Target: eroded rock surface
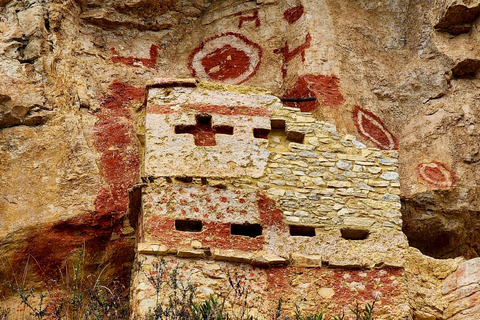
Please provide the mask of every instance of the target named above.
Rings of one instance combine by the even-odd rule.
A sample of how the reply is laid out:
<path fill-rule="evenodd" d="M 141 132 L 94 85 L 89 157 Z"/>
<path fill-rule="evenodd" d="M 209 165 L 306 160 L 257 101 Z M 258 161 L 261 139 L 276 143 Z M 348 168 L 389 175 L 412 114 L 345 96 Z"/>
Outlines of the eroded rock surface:
<path fill-rule="evenodd" d="M 128 283 L 134 252 L 137 221 L 133 195 L 128 193 L 141 181 L 144 156 L 145 128 L 143 123 L 146 84 L 148 80 L 162 77 L 187 78 L 195 76 L 208 81 L 256 86 L 286 97 L 305 96 L 316 97 L 316 101 L 289 104 L 312 113 L 315 118 L 335 125 L 340 136 L 356 135 L 355 145 L 398 151 L 399 195 L 402 200 L 403 231 L 411 244 L 433 258 L 479 257 L 478 228 L 480 165 L 479 109 L 479 1 L 347 0 L 288 0 L 108 1 L 84 0 L 70 1 L 0 0 L 0 255 L 10 263 L 0 265 L 0 278 L 11 278 L 13 271 L 22 269 L 29 254 L 42 262 L 42 272 L 30 264 L 30 283 L 39 286 L 44 271 L 52 277 L 59 277 L 57 265 L 64 265 L 85 245 L 87 268 L 93 272 L 105 269 L 106 278 L 117 274 Z M 440 282 L 456 269 L 457 260 L 434 260 L 406 248 L 400 253 L 410 259 L 402 267 L 410 282 L 408 312 L 420 319 L 442 318 L 467 319 L 474 312 L 449 309 L 450 302 L 441 297 Z M 314 185 L 326 183 L 322 175 L 311 180 Z M 10 297 L 8 291 L 2 287 L 0 296 Z M 340 189 L 343 181 L 332 180 Z"/>

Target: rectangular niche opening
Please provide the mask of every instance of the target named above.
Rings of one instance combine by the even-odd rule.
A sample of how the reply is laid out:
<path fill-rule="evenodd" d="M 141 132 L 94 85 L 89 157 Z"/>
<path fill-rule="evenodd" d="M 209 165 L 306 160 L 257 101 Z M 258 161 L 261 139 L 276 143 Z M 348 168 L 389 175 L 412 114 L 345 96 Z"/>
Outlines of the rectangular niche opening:
<path fill-rule="evenodd" d="M 239 235 L 246 236 L 254 238 L 258 236 L 262 235 L 262 226 L 259 224 L 250 224 L 246 223 L 248 224 L 231 224 L 231 234 L 234 235 Z"/>
<path fill-rule="evenodd" d="M 343 239 L 350 240 L 363 240 L 367 239 L 368 236 L 370 232 L 371 231 L 364 229 L 363 229 L 341 228 L 343 229 L 339 230 L 341 231 L 341 235 Z"/>
<path fill-rule="evenodd" d="M 175 220 L 175 228 L 177 231 L 192 232 L 201 232 L 203 227 L 203 225 L 202 221 L 198 220 Z"/>
<path fill-rule="evenodd" d="M 269 136 L 270 131 L 269 129 L 255 128 L 253 130 L 254 136 L 255 138 L 268 139 L 268 134 Z"/>
<path fill-rule="evenodd" d="M 271 128 L 274 129 L 282 129 L 284 130 L 286 126 L 286 121 L 282 119 L 271 119 Z"/>
<path fill-rule="evenodd" d="M 316 236 L 315 229 L 315 227 L 306 226 L 302 226 L 290 225 L 289 227 L 291 236 L 301 236 L 312 237 Z"/>
<path fill-rule="evenodd" d="M 213 127 L 215 133 L 218 134 L 233 135 L 234 129 L 233 127 L 224 125 L 217 125 Z"/>
<path fill-rule="evenodd" d="M 271 119 L 271 124 L 272 132 L 275 133 L 283 132 L 283 133 L 288 141 L 293 142 L 299 143 L 303 143 L 305 136 L 305 134 L 301 132 L 291 131 L 286 131 L 286 124 L 285 120 L 281 119 Z"/>
<path fill-rule="evenodd" d="M 198 124 L 209 125 L 207 126 L 211 125 L 212 120 L 212 116 L 209 114 L 205 113 L 201 113 L 196 115 L 196 119 L 198 123 Z"/>
<path fill-rule="evenodd" d="M 288 131 L 287 134 L 287 140 L 298 143 L 303 143 L 305 135 L 304 133 L 292 131 Z"/>

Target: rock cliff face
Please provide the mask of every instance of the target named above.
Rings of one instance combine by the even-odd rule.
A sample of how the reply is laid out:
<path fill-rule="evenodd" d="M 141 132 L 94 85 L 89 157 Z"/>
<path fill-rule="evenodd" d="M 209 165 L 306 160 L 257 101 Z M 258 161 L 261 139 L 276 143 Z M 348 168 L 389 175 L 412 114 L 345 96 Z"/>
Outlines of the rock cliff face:
<path fill-rule="evenodd" d="M 475 281 L 478 271 L 480 217 L 479 212 L 480 149 L 479 124 L 480 108 L 478 71 L 480 67 L 480 2 L 475 0 L 446 0 L 430 1 L 408 0 L 194 0 L 157 1 L 153 0 L 0 0 L 0 253 L 4 262 L 0 264 L 0 279 L 10 279 L 28 269 L 30 285 L 42 287 L 44 279 L 61 279 L 64 266 L 85 246 L 86 272 L 102 272 L 105 278 L 115 277 L 129 284 L 138 233 L 138 198 L 134 192 L 144 177 L 146 93 L 147 81 L 156 78 L 192 78 L 232 85 L 246 85 L 270 90 L 274 95 L 288 97 L 316 97 L 315 101 L 285 104 L 313 114 L 313 119 L 334 124 L 340 136 L 356 135 L 355 141 L 368 147 L 397 153 L 403 231 L 409 242 L 398 249 L 405 258 L 400 265 L 404 314 L 417 319 L 469 319 L 477 317 Z M 1 286 L 0 298 L 10 300 L 12 292 Z M 277 198 L 275 207 L 288 211 Z"/>

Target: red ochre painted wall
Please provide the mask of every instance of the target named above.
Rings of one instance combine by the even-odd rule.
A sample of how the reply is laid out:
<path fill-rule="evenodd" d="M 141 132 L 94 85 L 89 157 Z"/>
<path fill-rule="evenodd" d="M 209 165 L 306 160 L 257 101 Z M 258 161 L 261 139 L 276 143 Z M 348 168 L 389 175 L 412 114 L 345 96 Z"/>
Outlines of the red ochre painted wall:
<path fill-rule="evenodd" d="M 211 221 L 203 221 L 203 228 L 201 232 L 187 232 L 175 230 L 175 219 L 182 219 L 186 213 L 183 209 L 174 216 L 176 217 L 155 215 L 146 219 L 144 226 L 149 241 L 159 242 L 169 248 L 175 248 L 181 246 L 189 246 L 192 240 L 199 240 L 205 246 L 211 247 L 213 249 L 232 249 L 249 252 L 263 250 L 263 246 L 265 242 L 264 236 L 251 237 L 238 235 L 230 235 L 230 229 L 231 223 L 227 222 Z M 256 194 L 260 220 L 259 223 L 263 228 L 268 227 L 276 226 L 278 231 L 287 232 L 287 228 L 282 221 L 282 214 L 281 210 L 275 207 L 275 202 L 259 190 Z M 211 214 L 215 214 L 216 209 L 214 203 L 210 203 L 207 196 L 207 208 Z M 220 212 L 216 214 L 219 219 L 223 219 Z M 162 202 L 167 203 L 170 199 L 164 198 Z M 190 194 L 190 197 L 196 197 L 202 195 Z M 201 216 L 195 219 L 203 220 Z M 193 210 L 197 211 L 199 209 L 194 207 Z M 180 199 L 180 205 L 184 205 Z M 221 191 L 218 189 L 214 191 Z"/>
<path fill-rule="evenodd" d="M 188 67 L 193 77 L 199 77 L 206 80 L 225 82 L 232 84 L 240 84 L 246 81 L 253 76 L 254 76 L 261 64 L 262 52 L 261 46 L 251 41 L 243 35 L 238 33 L 228 32 L 205 39 L 198 47 L 193 50 L 188 59 Z M 200 62 L 197 66 L 196 62 Z"/>
<path fill-rule="evenodd" d="M 363 137 L 373 142 L 376 146 L 382 150 L 397 150 L 399 145 L 399 141 L 393 135 L 383 123 L 378 116 L 369 111 L 358 106 L 355 106 L 353 110 L 353 120 L 359 134 Z"/>
<path fill-rule="evenodd" d="M 284 19 L 290 24 L 292 24 L 299 20 L 304 13 L 304 9 L 303 5 L 298 5 L 300 6 L 293 7 L 284 11 Z"/>
<path fill-rule="evenodd" d="M 189 281 L 197 288 L 208 286 L 214 290 L 221 288 L 225 293 L 230 291 L 229 277 L 235 282 L 239 281 L 248 292 L 247 303 L 248 308 L 257 308 L 266 319 L 270 319 L 276 309 L 279 299 L 282 299 L 283 310 L 295 310 L 295 305 L 299 306 L 301 310 L 313 312 L 321 310 L 329 310 L 328 315 L 340 314 L 344 311 L 351 316 L 350 310 L 357 302 L 362 306 L 366 303 L 371 303 L 376 300 L 374 315 L 382 314 L 393 315 L 398 312 L 400 305 L 406 302 L 403 270 L 397 269 L 346 270 L 324 268 L 313 268 L 282 266 L 278 267 L 264 268 L 244 264 L 230 263 L 218 263 L 218 267 L 212 268 L 208 261 L 197 260 L 196 264 L 190 264 L 190 260 L 172 257 L 164 259 L 171 270 L 178 268 L 180 281 Z M 284 315 L 292 317 L 295 316 L 284 311 Z M 147 296 L 155 293 L 144 291 Z"/>
<path fill-rule="evenodd" d="M 329 310 L 329 315 L 340 314 L 345 310 L 349 313 L 349 308 L 355 306 L 357 301 L 361 304 L 376 302 L 375 313 L 394 314 L 398 305 L 405 302 L 404 274 L 402 269 L 377 269 L 365 270 L 335 269 L 324 266 L 320 268 L 310 268 L 286 266 L 263 268 L 250 265 L 208 260 L 192 260 L 173 257 L 164 257 L 170 270 L 178 268 L 180 280 L 189 280 L 197 287 L 208 287 L 217 294 L 230 292 L 228 277 L 232 277 L 241 282 L 244 287 L 248 289 L 249 295 L 247 303 L 248 308 L 257 308 L 264 315 L 275 312 L 279 297 L 283 300 L 284 310 L 294 310 L 296 305 L 300 305 L 302 310 L 308 311 Z M 176 231 L 174 225 L 175 218 L 182 218 L 183 213 L 162 213 L 169 216 L 152 216 L 145 223 L 146 231 L 154 242 L 158 241 L 169 248 L 188 246 L 192 240 L 198 240 L 205 246 L 215 249 L 230 249 L 248 252 L 263 250 L 264 236 L 252 238 L 230 234 L 230 223 L 220 222 L 204 221 L 203 231 L 198 233 Z M 286 227 L 282 221 L 282 212 L 276 206 L 274 201 L 266 196 L 263 192 L 257 191 L 256 198 L 260 224 L 264 227 L 274 227 L 281 232 L 287 232 Z M 154 290 L 146 290 L 142 293 L 144 298 L 155 294 Z M 190 197 L 196 198 L 201 195 L 189 193 Z M 160 202 L 167 203 L 170 199 L 164 198 Z M 239 200 L 244 199 L 238 189 Z M 183 199 L 177 199 L 181 205 Z M 218 189 L 213 192 L 221 193 Z M 286 313 L 289 317 L 294 315 Z M 216 208 L 212 208 L 214 214 Z"/>
<path fill-rule="evenodd" d="M 239 19 L 239 21 L 238 28 L 241 29 L 244 23 L 247 22 L 254 22 L 255 26 L 257 27 L 261 26 L 261 22 L 258 14 L 258 10 L 254 10 L 251 16 L 241 16 Z M 242 13 L 237 13 L 237 15 L 242 15 Z"/>
<path fill-rule="evenodd" d="M 403 292 L 403 284 L 400 282 L 403 275 L 403 271 L 396 269 L 368 270 L 363 271 L 357 270 L 341 270 L 322 268 L 276 267 L 265 270 L 267 281 L 267 296 L 272 302 L 280 297 L 297 304 L 302 298 L 298 289 L 298 284 L 307 284 L 310 288 L 305 291 L 309 294 L 315 295 L 310 297 L 313 309 L 306 311 L 314 311 L 323 304 L 334 302 L 335 306 L 330 305 L 329 310 L 336 313 L 342 313 L 344 305 L 347 309 L 353 306 L 357 300 L 360 303 L 372 303 L 376 297 L 380 301 L 379 305 L 387 305 L 390 307 L 394 307 Z M 334 293 L 332 297 L 327 299 L 316 292 L 321 288 L 332 288 Z"/>
<path fill-rule="evenodd" d="M 131 56 L 127 57 L 119 56 L 115 48 L 110 48 L 113 56 L 110 60 L 114 63 L 121 63 L 128 66 L 135 67 L 139 67 L 142 65 L 149 68 L 156 68 L 156 63 L 158 54 L 160 47 L 156 45 L 152 44 L 150 48 L 149 55 L 150 53 L 150 58 L 139 58 Z"/>
<path fill-rule="evenodd" d="M 99 167 L 104 186 L 99 190 L 94 204 L 96 209 L 91 212 L 87 212 L 70 219 L 44 225 L 36 229 L 26 238 L 26 245 L 15 253 L 12 264 L 17 270 L 24 270 L 20 266 L 25 265 L 26 261 L 30 256 L 30 264 L 42 280 L 60 279 L 60 270 L 75 251 L 85 245 L 85 266 L 83 272 L 95 272 L 98 265 L 109 263 L 111 272 L 107 270 L 106 274 L 114 275 L 121 283 L 129 283 L 131 270 L 128 266 L 133 262 L 135 244 L 132 238 L 124 238 L 122 231 L 124 218 L 127 212 L 129 199 L 128 190 L 139 180 L 140 166 L 139 150 L 129 104 L 133 102 L 144 102 L 144 89 L 140 89 L 118 81 L 114 81 L 109 88 L 111 92 L 102 100 L 101 109 L 94 113 L 99 119 L 94 126 L 94 145 L 100 155 Z"/>
<path fill-rule="evenodd" d="M 202 245 L 214 248 L 223 249 L 235 249 L 243 251 L 255 251 L 262 250 L 264 242 L 264 237 L 260 236 L 252 238 L 246 236 L 230 235 L 230 223 L 207 222 L 203 222 L 203 228 L 201 232 L 190 232 L 176 231 L 174 225 L 175 219 L 154 216 L 145 223 L 145 227 L 151 236 L 152 240 L 157 241 L 170 248 L 182 246 L 188 246 L 192 240 L 197 240 L 201 241 Z"/>
<path fill-rule="evenodd" d="M 184 112 L 184 113 L 191 112 L 214 114 L 224 115 L 231 116 L 237 115 L 250 116 L 260 116 L 269 117 L 272 113 L 270 110 L 245 106 L 236 106 L 234 107 L 226 105 L 211 105 L 189 104 L 185 104 L 173 110 L 171 105 L 149 105 L 147 108 L 147 113 L 152 114 L 170 114 Z"/>
<path fill-rule="evenodd" d="M 318 99 L 316 101 L 302 102 L 297 104 L 292 102 L 286 103 L 284 104 L 290 107 L 296 107 L 301 109 L 301 111 L 308 112 L 314 111 L 319 106 L 338 107 L 345 101 L 339 89 L 339 78 L 334 75 L 321 75 L 305 74 L 300 76 L 294 85 L 285 95 L 285 97 L 310 97 L 314 96 Z"/>

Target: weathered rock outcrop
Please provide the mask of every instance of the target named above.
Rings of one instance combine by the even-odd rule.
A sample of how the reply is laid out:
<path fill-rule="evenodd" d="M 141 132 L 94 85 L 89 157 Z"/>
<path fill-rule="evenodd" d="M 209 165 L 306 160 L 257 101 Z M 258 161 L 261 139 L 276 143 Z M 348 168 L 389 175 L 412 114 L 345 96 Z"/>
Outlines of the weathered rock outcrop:
<path fill-rule="evenodd" d="M 409 299 L 406 303 L 418 319 L 469 319 L 475 310 L 472 304 L 455 304 L 453 300 L 468 297 L 463 288 L 442 293 L 441 282 L 460 275 L 460 271 L 452 275 L 462 256 L 470 260 L 479 256 L 478 218 L 480 169 L 479 102 L 479 1 L 349 0 L 198 0 L 194 1 L 112 0 L 0 0 L 0 254 L 4 263 L 0 264 L 0 279 L 11 279 L 13 273 L 22 273 L 28 260 L 29 283 L 42 288 L 45 277 L 61 278 L 60 271 L 84 245 L 87 272 L 105 269 L 104 278 L 118 276 L 123 282 L 129 282 L 135 247 L 138 200 L 132 191 L 143 179 L 144 141 L 145 92 L 148 80 L 162 77 L 185 78 L 196 77 L 207 81 L 247 85 L 267 89 L 279 97 L 316 96 L 316 101 L 288 104 L 334 125 L 341 136 L 356 135 L 359 143 L 370 147 L 398 151 L 398 166 L 404 232 L 410 243 L 429 258 L 412 249 L 404 248 L 401 254 L 407 257 L 403 266 Z M 12 293 L 2 286 L 0 296 L 8 299 Z M 468 271 L 477 268 L 473 259 Z M 458 258 L 454 260 L 437 260 L 433 258 Z"/>
<path fill-rule="evenodd" d="M 459 265 L 458 269 L 443 281 L 442 289 L 442 293 L 448 306 L 445 312 L 445 318 L 454 320 L 455 319 L 465 319 L 477 317 L 480 312 L 480 304 L 478 303 L 480 298 L 480 287 L 479 289 L 480 273 L 480 258 L 475 258 Z"/>

